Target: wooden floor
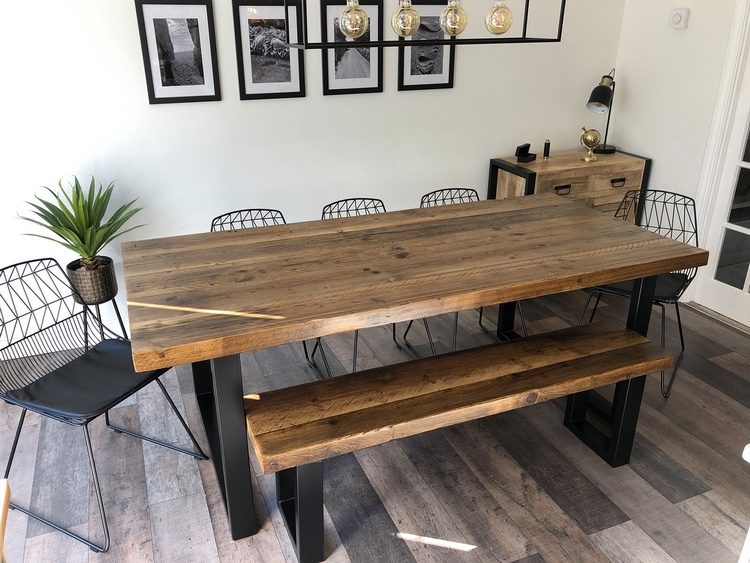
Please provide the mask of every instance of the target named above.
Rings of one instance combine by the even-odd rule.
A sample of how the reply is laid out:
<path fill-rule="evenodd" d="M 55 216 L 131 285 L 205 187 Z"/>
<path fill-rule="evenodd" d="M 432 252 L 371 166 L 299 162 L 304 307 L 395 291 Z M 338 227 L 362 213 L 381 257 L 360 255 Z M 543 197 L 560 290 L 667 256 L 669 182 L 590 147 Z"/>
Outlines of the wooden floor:
<path fill-rule="evenodd" d="M 670 400 L 661 399 L 657 374 L 649 376 L 631 464 L 612 470 L 562 426 L 562 402 L 547 403 L 394 442 L 325 461 L 325 535 L 327 562 L 543 562 L 736 562 L 750 522 L 750 466 L 740 456 L 750 437 L 750 337 L 686 307 L 682 309 L 688 349 Z M 107 430 L 101 420 L 92 425 L 92 436 L 112 538 L 112 549 L 101 555 L 15 511 L 10 511 L 5 548 L 10 562 L 296 562 L 274 501 L 274 475 L 262 476 L 253 457 L 256 516 L 261 529 L 255 537 L 231 542 L 213 465 Z M 56 515 L 62 525 L 102 538 L 80 430 L 28 416 L 10 478 L 14 502 Z M 257 392 L 312 380 L 314 375 L 304 363 L 300 344 L 243 355 L 245 392 Z M 112 412 L 115 421 L 144 433 L 189 446 L 154 385 Z M 530 332 L 543 332 L 573 324 L 587 295 L 577 292 L 523 303 Z M 390 341 L 390 328 L 381 327 L 360 332 L 359 369 L 406 360 Z M 189 367 L 181 366 L 165 375 L 165 381 L 201 442 L 206 443 L 191 387 Z M 352 334 L 325 339 L 336 373 L 351 367 Z M 476 312 L 461 312 L 459 348 L 490 341 L 478 328 Z M 19 412 L 4 405 L 0 409 L 0 459 L 7 458 Z M 430 320 L 430 326 L 442 342 L 450 342 L 452 316 Z M 615 298 L 596 316 L 624 319 L 626 301 Z M 667 322 L 668 348 L 674 351 L 679 344 L 672 310 Z M 658 340 L 659 321 L 655 310 L 650 338 Z M 426 343 L 417 327 L 413 342 Z M 435 545 L 434 540 L 453 542 L 449 547 Z"/>

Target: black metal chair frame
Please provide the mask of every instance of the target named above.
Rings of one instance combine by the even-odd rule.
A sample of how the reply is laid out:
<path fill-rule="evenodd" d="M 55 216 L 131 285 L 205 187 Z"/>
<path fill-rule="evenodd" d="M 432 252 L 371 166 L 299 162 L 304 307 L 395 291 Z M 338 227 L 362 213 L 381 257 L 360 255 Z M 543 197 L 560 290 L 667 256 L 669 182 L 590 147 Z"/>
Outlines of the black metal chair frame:
<path fill-rule="evenodd" d="M 211 232 L 232 230 L 236 230 L 254 227 L 286 224 L 283 214 L 279 211 L 274 209 L 253 208 L 233 211 L 221 215 L 214 218 L 211 223 Z"/>
<path fill-rule="evenodd" d="M 387 212 L 382 200 L 374 198 L 349 198 L 336 201 L 326 205 L 322 208 L 321 220 L 367 215 Z M 303 350 L 308 363 L 316 372 L 320 378 L 331 377 L 330 367 L 323 347 L 321 338 L 317 338 L 311 353 L 308 353 L 307 343 L 303 341 Z M 355 330 L 354 335 L 352 368 L 352 372 L 356 372 L 359 330 Z M 315 361 L 315 355 L 316 351 L 320 351 L 326 373 L 324 373 Z"/>
<path fill-rule="evenodd" d="M 480 198 L 477 191 L 471 188 L 446 188 L 430 192 L 422 196 L 420 203 L 420 208 L 432 207 L 465 203 L 479 202 Z M 407 337 L 414 321 L 412 320 L 408 324 L 403 336 L 403 345 L 397 340 L 395 324 L 393 326 L 393 340 L 397 347 L 415 359 L 420 357 L 417 351 L 409 341 Z M 454 324 L 451 350 L 456 352 L 459 317 L 459 312 L 454 312 Z M 427 319 L 422 319 L 426 332 L 432 355 L 437 354 L 428 324 Z M 479 312 L 479 325 L 483 331 L 491 336 L 496 340 L 500 340 L 495 333 L 484 326 L 482 322 L 484 308 L 482 306 Z M 520 301 L 517 303 L 523 329 L 524 336 L 528 335 L 524 316 Z"/>
<path fill-rule="evenodd" d="M 74 300 L 74 293 L 62 269 L 54 259 L 47 258 L 19 263 L 0 270 L 0 347 L 0 399 L 22 409 L 6 468 L 4 478 L 9 476 L 26 414 L 28 410 L 68 425 L 82 427 L 104 535 L 104 545 L 99 545 L 13 503 L 9 506 L 89 546 L 93 552 L 106 552 L 110 545 L 110 537 L 90 437 L 89 424 L 104 413 L 106 425 L 111 429 L 203 460 L 207 459 L 159 378 L 168 368 L 137 374 L 132 368 L 132 357 L 128 340 L 108 329 L 88 307 Z M 153 381 L 157 383 L 190 439 L 195 450 L 189 451 L 110 424 L 109 410 Z M 98 385 L 96 389 L 86 386 L 97 378 L 111 376 L 113 367 L 122 375 L 127 373 L 128 381 L 107 379 L 107 385 Z M 70 392 L 75 401 L 55 396 L 55 391 L 64 386 L 73 379 L 79 388 Z"/>
<path fill-rule="evenodd" d="M 697 217 L 694 200 L 688 196 L 661 190 L 631 190 L 625 194 L 615 213 L 615 217 L 628 221 L 633 221 L 638 226 L 687 244 L 698 246 Z M 665 380 L 665 371 L 661 371 L 661 392 L 665 399 L 670 395 L 676 373 L 684 357 L 685 345 L 678 301 L 695 277 L 698 268 L 683 270 L 659 275 L 653 303 L 661 308 L 661 347 L 666 348 L 666 315 L 665 304 L 674 304 L 681 345 L 681 351 L 676 360 L 668 384 Z M 589 321 L 592 322 L 602 295 L 630 298 L 632 291 L 624 284 L 605 285 L 593 288 L 578 320 L 578 325 L 582 322 L 592 297 L 596 294 L 596 300 Z"/>

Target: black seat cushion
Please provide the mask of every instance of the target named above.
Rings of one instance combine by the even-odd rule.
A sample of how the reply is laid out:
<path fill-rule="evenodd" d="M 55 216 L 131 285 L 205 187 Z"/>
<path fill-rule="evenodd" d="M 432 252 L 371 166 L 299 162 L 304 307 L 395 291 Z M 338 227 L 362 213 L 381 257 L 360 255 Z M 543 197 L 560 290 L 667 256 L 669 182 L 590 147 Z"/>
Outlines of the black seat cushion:
<path fill-rule="evenodd" d="M 654 301 L 667 302 L 672 300 L 684 286 L 688 278 L 686 274 L 679 272 L 673 272 L 665 274 L 661 274 L 657 276 L 657 281 L 654 298 Z M 607 293 L 629 296 L 632 293 L 633 281 L 625 281 L 607 285 L 596 288 Z"/>
<path fill-rule="evenodd" d="M 83 424 L 95 418 L 119 403 L 166 371 L 166 369 L 138 373 L 134 371 L 130 342 L 111 339 L 102 341 L 83 355 L 25 387 L 7 392 L 8 399 L 18 405 L 33 411 L 76 424 Z"/>

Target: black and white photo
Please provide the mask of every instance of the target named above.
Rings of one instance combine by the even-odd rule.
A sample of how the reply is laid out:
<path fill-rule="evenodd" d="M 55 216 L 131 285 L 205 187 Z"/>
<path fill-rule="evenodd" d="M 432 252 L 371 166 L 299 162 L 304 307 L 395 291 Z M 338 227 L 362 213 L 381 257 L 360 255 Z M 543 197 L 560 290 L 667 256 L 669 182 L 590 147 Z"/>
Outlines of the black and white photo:
<path fill-rule="evenodd" d="M 189 0 L 152 2 L 145 0 L 135 0 L 150 104 L 180 102 L 221 100 L 213 25 L 212 0 Z"/>
<path fill-rule="evenodd" d="M 383 92 L 382 77 L 383 67 L 382 48 L 356 47 L 357 43 L 383 40 L 383 30 L 380 22 L 383 8 L 382 0 L 360 0 L 360 6 L 367 13 L 369 20 L 368 28 L 364 35 L 355 39 L 349 38 L 341 32 L 338 23 L 339 17 L 346 6 L 345 2 L 338 0 L 321 0 L 322 28 L 322 37 L 324 42 L 331 41 L 347 44 L 347 47 L 323 50 L 323 95 Z"/>
<path fill-rule="evenodd" d="M 453 87 L 453 71 L 455 56 L 455 45 L 416 45 L 419 40 L 444 39 L 450 38 L 440 28 L 439 19 L 440 13 L 445 7 L 445 2 L 437 3 L 438 0 L 422 0 L 417 4 L 412 4 L 420 15 L 421 19 L 419 28 L 413 36 L 406 39 L 405 43 L 411 42 L 417 46 L 399 47 L 398 51 L 399 69 L 398 90 L 417 90 Z"/>
<path fill-rule="evenodd" d="M 304 54 L 302 50 L 289 47 L 285 27 L 286 14 L 283 0 L 233 0 L 234 17 L 240 91 L 240 100 L 288 97 L 301 97 L 305 96 L 304 77 Z M 288 25 L 291 42 L 299 41 L 298 32 L 298 24 L 301 20 L 301 8 L 299 2 L 288 2 Z"/>

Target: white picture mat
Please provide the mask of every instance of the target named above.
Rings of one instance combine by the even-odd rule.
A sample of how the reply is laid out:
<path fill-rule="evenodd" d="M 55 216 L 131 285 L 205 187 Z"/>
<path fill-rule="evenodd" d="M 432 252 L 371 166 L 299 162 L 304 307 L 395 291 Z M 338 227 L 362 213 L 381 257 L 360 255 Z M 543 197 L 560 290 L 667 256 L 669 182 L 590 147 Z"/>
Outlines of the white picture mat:
<path fill-rule="evenodd" d="M 290 60 L 291 82 L 261 83 L 252 83 L 252 63 L 249 40 L 249 27 L 248 20 L 251 15 L 253 19 L 285 19 L 285 13 L 284 6 L 240 6 L 240 31 L 242 39 L 242 47 L 245 83 L 244 87 L 247 94 L 300 92 L 299 73 L 299 61 L 298 50 L 290 48 Z M 296 42 L 297 32 L 297 15 L 295 6 L 291 6 L 289 12 L 289 19 L 288 24 L 289 34 Z M 252 9 L 252 14 L 247 12 Z"/>
<path fill-rule="evenodd" d="M 404 71 L 403 82 L 405 86 L 411 86 L 437 84 L 444 84 L 449 82 L 450 46 L 442 46 L 443 52 L 442 63 L 443 67 L 441 73 L 437 74 L 421 75 L 411 75 L 411 67 L 412 47 L 404 47 Z M 445 7 L 442 5 L 419 5 L 418 1 L 414 1 L 414 5 L 421 16 L 431 16 L 438 17 Z M 450 37 L 444 34 L 443 38 L 447 39 Z M 406 38 L 406 42 L 410 41 L 410 38 Z"/>
<path fill-rule="evenodd" d="M 370 48 L 370 76 L 366 78 L 345 79 L 337 80 L 335 76 L 335 53 L 333 49 L 327 50 L 328 64 L 328 85 L 330 90 L 364 88 L 378 88 L 379 49 Z M 334 31 L 334 21 L 339 18 L 346 5 L 328 5 L 326 13 L 327 37 L 329 41 L 333 41 L 335 36 Z M 369 16 L 369 31 L 371 40 L 375 41 L 379 35 L 379 14 L 378 7 L 374 5 L 359 5 Z M 343 48 L 356 47 L 356 41 L 340 42 Z"/>
<path fill-rule="evenodd" d="M 187 97 L 196 96 L 211 96 L 215 94 L 212 56 L 208 22 L 207 9 L 205 5 L 166 5 L 151 4 L 143 6 L 144 23 L 149 55 L 149 59 L 155 98 Z M 204 79 L 204 85 L 192 85 L 162 86 L 159 61 L 153 20 L 162 18 L 179 19 L 198 18 Z"/>

